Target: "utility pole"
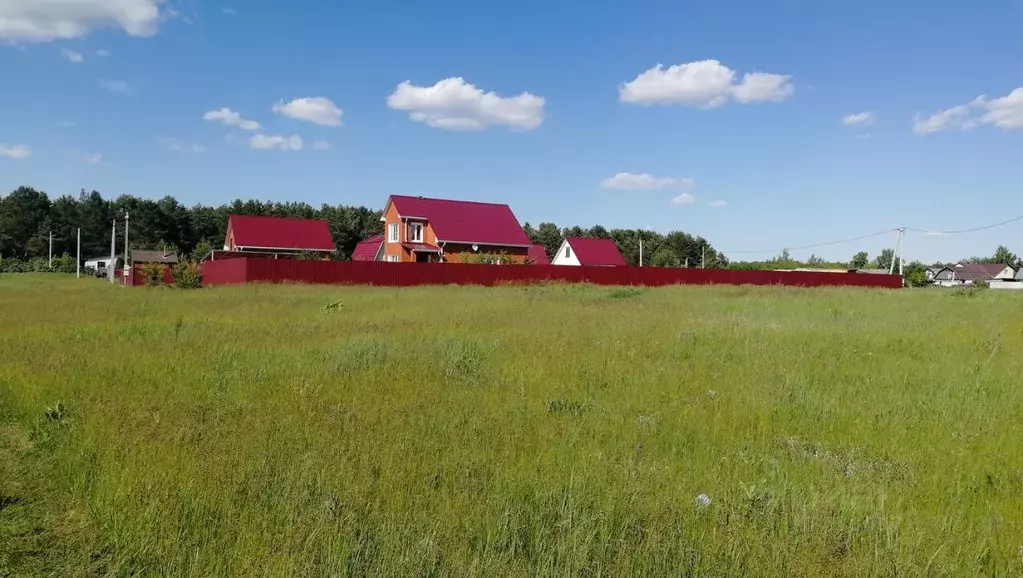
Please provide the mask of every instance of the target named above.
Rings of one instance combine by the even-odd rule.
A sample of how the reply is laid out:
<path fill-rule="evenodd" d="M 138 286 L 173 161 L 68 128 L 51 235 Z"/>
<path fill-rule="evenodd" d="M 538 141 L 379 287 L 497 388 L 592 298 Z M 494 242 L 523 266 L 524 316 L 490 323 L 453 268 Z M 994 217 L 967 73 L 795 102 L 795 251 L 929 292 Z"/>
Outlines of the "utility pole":
<path fill-rule="evenodd" d="M 639 266 L 642 267 L 643 265 L 643 241 L 642 236 L 640 236 L 639 243 Z"/>
<path fill-rule="evenodd" d="M 892 258 L 888 272 L 889 275 L 894 274 L 896 259 L 898 259 L 899 269 L 899 275 L 903 275 L 903 252 L 902 248 L 906 227 L 900 227 L 896 233 L 896 241 L 894 246 Z"/>
<path fill-rule="evenodd" d="M 129 264 L 128 226 L 129 224 L 129 214 L 126 208 L 125 215 L 125 231 L 124 250 L 125 254 L 124 261 L 124 277 L 127 277 Z"/>
<path fill-rule="evenodd" d="M 52 230 L 49 233 L 49 249 L 48 264 L 48 268 L 52 269 L 52 245 L 53 239 Z"/>
<path fill-rule="evenodd" d="M 76 263 L 76 277 L 80 279 L 81 259 L 81 231 L 80 226 L 77 230 L 77 249 L 76 256 L 77 254 Z"/>
<path fill-rule="evenodd" d="M 116 236 L 116 217 L 112 222 L 111 247 L 110 262 L 109 260 L 107 271 L 108 280 L 112 285 L 114 282 L 114 271 L 116 264 L 115 250 Z"/>
<path fill-rule="evenodd" d="M 702 244 L 701 249 L 701 269 L 705 268 L 705 250 L 706 246 Z"/>

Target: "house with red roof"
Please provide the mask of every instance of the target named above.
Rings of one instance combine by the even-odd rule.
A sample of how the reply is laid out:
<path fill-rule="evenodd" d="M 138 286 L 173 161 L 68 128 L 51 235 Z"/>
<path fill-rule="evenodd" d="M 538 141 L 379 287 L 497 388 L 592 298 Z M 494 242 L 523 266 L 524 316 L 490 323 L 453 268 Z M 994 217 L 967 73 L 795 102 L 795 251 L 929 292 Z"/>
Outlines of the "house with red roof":
<path fill-rule="evenodd" d="M 473 255 L 498 255 L 509 263 L 525 263 L 532 244 L 508 205 L 397 195 L 390 195 L 383 210 L 384 234 L 383 248 L 380 253 L 382 260 L 392 262 L 465 262 L 473 260 Z"/>
<path fill-rule="evenodd" d="M 356 246 L 351 257 L 352 261 L 375 261 L 382 260 L 382 250 L 384 243 L 384 235 L 376 235 L 360 241 Z"/>
<path fill-rule="evenodd" d="M 229 215 L 224 250 L 236 253 L 251 253 L 281 257 L 296 256 L 303 253 L 312 253 L 323 259 L 329 259 L 335 248 L 327 221 L 319 219 L 307 219 L 246 215 Z"/>
<path fill-rule="evenodd" d="M 555 265 L 582 266 L 623 266 L 627 265 L 613 239 L 606 239 L 567 237 L 563 242 L 550 264 Z"/>

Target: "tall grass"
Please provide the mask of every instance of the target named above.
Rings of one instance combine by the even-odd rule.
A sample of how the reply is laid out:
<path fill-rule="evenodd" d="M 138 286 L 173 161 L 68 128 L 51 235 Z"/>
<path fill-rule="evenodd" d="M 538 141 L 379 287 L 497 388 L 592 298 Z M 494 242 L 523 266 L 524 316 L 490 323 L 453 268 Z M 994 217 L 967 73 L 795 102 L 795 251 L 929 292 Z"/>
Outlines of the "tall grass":
<path fill-rule="evenodd" d="M 634 291 L 572 285 L 508 288 L 432 287 L 397 289 L 352 287 L 250 286 L 187 292 L 28 276 L 0 278 L 0 575 L 418 575 L 1002 575 L 1023 573 L 1023 457 L 1020 446 L 1023 405 L 1023 299 L 1010 293 L 723 287 L 681 287 Z"/>

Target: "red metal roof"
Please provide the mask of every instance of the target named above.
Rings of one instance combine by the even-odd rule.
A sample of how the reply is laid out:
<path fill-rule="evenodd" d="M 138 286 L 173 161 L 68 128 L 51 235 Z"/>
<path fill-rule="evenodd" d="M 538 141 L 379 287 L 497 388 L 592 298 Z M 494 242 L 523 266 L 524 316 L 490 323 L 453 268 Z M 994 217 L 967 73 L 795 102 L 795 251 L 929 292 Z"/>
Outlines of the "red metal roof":
<path fill-rule="evenodd" d="M 601 239 L 589 238 L 569 237 L 564 239 L 572 249 L 581 265 L 588 266 L 623 266 L 627 265 L 613 239 Z"/>
<path fill-rule="evenodd" d="M 389 199 L 389 203 L 393 203 L 400 216 L 407 218 L 419 217 L 428 221 L 439 241 L 469 243 L 484 245 L 501 245 L 528 246 L 532 244 L 508 205 L 488 203 L 393 195 Z"/>
<path fill-rule="evenodd" d="M 440 248 L 435 245 L 424 243 L 403 243 L 403 247 L 411 251 L 428 252 L 440 252 Z"/>
<path fill-rule="evenodd" d="M 360 241 L 356 246 L 353 252 L 351 259 L 355 261 L 374 261 L 380 246 L 384 241 L 385 235 L 377 235 Z"/>
<path fill-rule="evenodd" d="M 241 247 L 319 251 L 332 251 L 336 249 L 326 220 L 242 215 L 229 215 L 228 229 L 233 232 L 235 245 Z"/>
<path fill-rule="evenodd" d="M 533 244 L 528 251 L 528 257 L 532 260 L 534 264 L 541 265 L 549 265 L 550 261 L 544 246 L 539 244 Z"/>

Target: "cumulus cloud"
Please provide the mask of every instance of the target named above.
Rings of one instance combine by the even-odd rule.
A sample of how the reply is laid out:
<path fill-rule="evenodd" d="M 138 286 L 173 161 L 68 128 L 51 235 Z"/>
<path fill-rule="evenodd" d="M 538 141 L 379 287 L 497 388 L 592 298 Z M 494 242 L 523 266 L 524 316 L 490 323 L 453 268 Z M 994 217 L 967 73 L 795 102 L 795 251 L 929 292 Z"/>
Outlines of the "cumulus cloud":
<path fill-rule="evenodd" d="M 94 165 L 102 164 L 103 160 L 103 155 L 100 153 L 89 153 L 81 155 L 82 160 L 87 164 Z"/>
<path fill-rule="evenodd" d="M 623 172 L 601 181 L 601 187 L 609 189 L 634 190 L 644 190 L 659 189 L 676 186 L 683 187 L 691 187 L 695 185 L 695 181 L 691 179 L 687 178 L 656 177 L 647 173 L 638 174 L 634 173 Z"/>
<path fill-rule="evenodd" d="M 15 159 L 24 159 L 31 156 L 31 151 L 29 147 L 25 145 L 8 145 L 0 142 L 0 156 Z"/>
<path fill-rule="evenodd" d="M 411 119 L 435 128 L 456 131 L 469 131 L 482 130 L 492 126 L 501 126 L 519 130 L 531 130 L 543 123 L 545 99 L 526 92 L 515 96 L 503 97 L 493 92 L 485 92 L 457 76 L 442 80 L 431 86 L 417 86 L 408 81 L 402 82 L 387 99 L 387 105 L 393 109 L 409 112 Z"/>
<path fill-rule="evenodd" d="M 82 54 L 68 49 L 63 49 L 61 52 L 62 57 L 74 63 L 80 63 L 84 61 L 84 58 Z"/>
<path fill-rule="evenodd" d="M 181 139 L 166 137 L 160 137 L 156 140 L 171 150 L 178 152 L 184 152 L 198 154 L 204 153 L 208 150 L 204 146 L 194 143 L 190 143 Z"/>
<path fill-rule="evenodd" d="M 275 149 L 297 151 L 303 149 L 303 140 L 297 135 L 288 136 L 256 134 L 249 139 L 249 146 L 254 149 L 263 150 L 268 150 Z"/>
<path fill-rule="evenodd" d="M 314 150 L 329 150 L 333 148 L 333 144 L 327 141 L 320 140 L 316 141 L 311 145 Z"/>
<path fill-rule="evenodd" d="M 709 204 L 707 205 L 713 208 L 723 208 L 727 206 L 727 205 L 726 201 L 722 200 L 718 200 L 708 203 Z"/>
<path fill-rule="evenodd" d="M 695 196 L 689 193 L 682 193 L 672 199 L 671 203 L 678 205 L 689 205 L 694 204 L 696 200 Z"/>
<path fill-rule="evenodd" d="M 98 57 L 107 57 L 111 54 L 109 50 L 103 49 L 99 49 L 95 51 L 95 55 Z"/>
<path fill-rule="evenodd" d="M 46 42 L 54 40 L 79 38 L 98 28 L 118 28 L 132 36 L 151 36 L 155 34 L 162 16 L 160 8 L 161 0 L 0 0 L 0 39 L 15 42 Z"/>
<path fill-rule="evenodd" d="M 919 114 L 914 117 L 913 131 L 921 135 L 944 131 L 967 130 L 983 125 L 989 125 L 1005 130 L 1023 129 L 1023 87 L 1019 87 L 1002 97 L 990 99 L 983 95 L 966 104 L 954 106 L 925 117 Z"/>
<path fill-rule="evenodd" d="M 342 122 L 343 111 L 330 99 L 322 97 L 314 97 L 310 98 L 297 98 L 288 102 L 281 102 L 274 104 L 272 110 L 277 113 L 290 118 L 310 122 L 324 126 L 334 127 L 341 126 Z"/>
<path fill-rule="evenodd" d="M 873 113 L 869 111 L 856 113 L 843 116 L 840 121 L 844 126 L 870 126 L 874 121 L 874 117 Z"/>
<path fill-rule="evenodd" d="M 780 102 L 790 97 L 795 91 L 788 75 L 761 73 L 746 73 L 737 83 L 736 72 L 716 60 L 703 60 L 672 66 L 665 68 L 660 64 L 640 74 L 633 80 L 619 86 L 619 97 L 622 102 L 643 105 L 677 105 L 710 108 L 722 106 L 731 100 L 743 104 L 762 102 Z"/>
<path fill-rule="evenodd" d="M 203 119 L 207 121 L 220 122 L 225 125 L 230 126 L 234 126 L 243 130 L 254 131 L 262 128 L 258 122 L 250 120 L 243 119 L 239 113 L 232 110 L 229 108 L 225 107 L 218 110 L 210 111 L 204 114 Z"/>

